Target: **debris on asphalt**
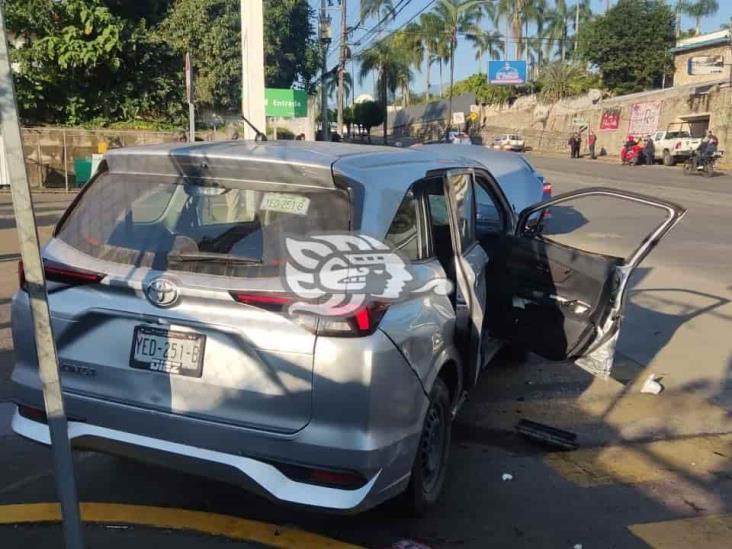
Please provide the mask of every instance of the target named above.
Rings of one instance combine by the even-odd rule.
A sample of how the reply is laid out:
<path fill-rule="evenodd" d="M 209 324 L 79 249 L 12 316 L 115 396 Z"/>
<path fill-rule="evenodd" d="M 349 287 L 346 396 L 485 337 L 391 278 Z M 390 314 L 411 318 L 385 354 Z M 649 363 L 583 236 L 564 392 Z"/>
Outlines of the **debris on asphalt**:
<path fill-rule="evenodd" d="M 659 382 L 662 378 L 657 376 L 654 374 L 650 374 L 646 381 L 641 389 L 641 393 L 651 394 L 658 395 L 664 390 L 664 386 Z"/>
<path fill-rule="evenodd" d="M 513 475 L 509 473 L 503 473 L 502 478 L 503 481 L 509 481 L 513 480 Z"/>
<path fill-rule="evenodd" d="M 573 547 L 573 549 L 581 549 L 583 548 L 582 544 L 575 544 Z"/>
<path fill-rule="evenodd" d="M 533 441 L 539 442 L 553 447 L 565 450 L 574 450 L 579 447 L 576 434 L 568 431 L 525 419 L 521 419 L 515 427 L 516 431 L 523 436 Z"/>

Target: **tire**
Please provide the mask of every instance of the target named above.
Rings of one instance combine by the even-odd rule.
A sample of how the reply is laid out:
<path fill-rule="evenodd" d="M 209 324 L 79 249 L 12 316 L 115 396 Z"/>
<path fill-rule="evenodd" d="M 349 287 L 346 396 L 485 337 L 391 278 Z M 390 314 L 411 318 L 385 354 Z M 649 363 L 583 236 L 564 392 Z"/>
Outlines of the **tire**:
<path fill-rule="evenodd" d="M 430 393 L 430 405 L 425 416 L 419 443 L 412 468 L 410 481 L 405 492 L 399 496 L 398 502 L 400 509 L 410 516 L 420 516 L 431 506 L 436 503 L 442 490 L 446 474 L 449 454 L 451 433 L 451 418 L 450 411 L 451 403 L 449 391 L 442 379 L 437 378 Z"/>
<path fill-rule="evenodd" d="M 709 162 L 704 165 L 703 175 L 706 177 L 712 177 L 714 173 L 714 166 L 713 162 Z"/>
<path fill-rule="evenodd" d="M 683 170 L 684 174 L 688 176 L 693 175 L 695 171 L 693 162 L 691 160 L 687 160 L 684 164 L 683 166 Z"/>
<path fill-rule="evenodd" d="M 663 153 L 663 165 L 666 166 L 674 166 L 675 164 L 675 160 L 668 150 L 664 150 Z"/>

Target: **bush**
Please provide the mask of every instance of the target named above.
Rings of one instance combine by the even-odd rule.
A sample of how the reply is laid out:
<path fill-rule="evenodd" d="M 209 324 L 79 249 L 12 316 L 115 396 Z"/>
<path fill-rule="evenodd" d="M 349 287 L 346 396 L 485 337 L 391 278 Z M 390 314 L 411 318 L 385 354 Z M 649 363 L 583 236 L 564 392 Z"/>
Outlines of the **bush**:
<path fill-rule="evenodd" d="M 295 136 L 294 132 L 287 128 L 278 126 L 277 129 L 277 140 L 294 140 Z M 273 128 L 269 127 L 267 129 L 267 134 L 268 138 L 274 138 Z"/>

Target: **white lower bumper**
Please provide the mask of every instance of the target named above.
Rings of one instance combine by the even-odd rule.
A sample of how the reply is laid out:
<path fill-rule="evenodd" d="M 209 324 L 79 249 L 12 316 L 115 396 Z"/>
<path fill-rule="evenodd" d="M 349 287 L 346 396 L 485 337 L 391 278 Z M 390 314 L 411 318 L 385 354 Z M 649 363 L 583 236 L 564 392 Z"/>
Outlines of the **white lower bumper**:
<path fill-rule="evenodd" d="M 337 510 L 348 510 L 357 507 L 369 493 L 380 474 L 378 473 L 361 488 L 354 490 L 344 490 L 293 481 L 284 475 L 274 466 L 249 458 L 167 441 L 117 430 L 110 429 L 86 423 L 70 421 L 68 425 L 69 440 L 84 436 L 91 436 L 170 453 L 195 459 L 227 465 L 237 469 L 257 483 L 275 498 L 282 501 Z M 47 425 L 23 417 L 16 411 L 12 420 L 12 428 L 17 434 L 46 445 L 50 445 L 50 433 Z"/>

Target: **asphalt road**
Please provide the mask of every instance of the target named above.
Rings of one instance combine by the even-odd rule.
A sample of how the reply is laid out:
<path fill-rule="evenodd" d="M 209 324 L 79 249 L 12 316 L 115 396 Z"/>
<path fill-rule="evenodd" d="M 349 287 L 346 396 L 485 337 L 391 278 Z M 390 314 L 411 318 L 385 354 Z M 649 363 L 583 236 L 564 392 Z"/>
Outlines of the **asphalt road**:
<path fill-rule="evenodd" d="M 648 547 L 728 546 L 732 524 L 732 328 L 732 176 L 685 177 L 677 167 L 622 167 L 604 162 L 531 155 L 532 160 L 554 185 L 554 193 L 600 185 L 641 192 L 675 201 L 689 209 L 686 216 L 634 275 L 613 377 L 605 383 L 568 364 L 551 364 L 534 357 L 520 364 L 500 360 L 490 368 L 456 420 L 448 482 L 441 503 L 423 519 L 401 518 L 389 504 L 355 517 L 322 515 L 278 506 L 241 492 L 235 487 L 172 471 L 94 453 L 76 454 L 79 489 L 83 501 L 135 504 L 209 512 L 319 534 L 355 545 L 389 548 L 401 540 L 413 540 L 431 547 Z M 0 405 L 0 505 L 53 501 L 55 497 L 48 451 L 11 435 L 7 423 L 11 407 Z M 649 224 L 648 214 L 618 203 L 589 203 L 555 212 L 556 219 L 584 233 L 582 244 L 624 249 Z M 0 401 L 12 360 L 8 328 L 8 300 L 15 287 L 16 244 L 8 198 L 0 195 L 0 379 Z M 547 423 L 577 432 L 581 447 L 575 452 L 554 452 L 519 438 L 512 430 L 520 417 Z M 145 527 L 103 531 L 95 527 L 93 537 L 111 546 L 178 545 L 176 531 L 146 543 Z M 4 547 L 20 547 L 60 532 L 56 526 L 0 526 L 0 541 Z M 67 201 L 62 195 L 39 196 L 38 215 L 44 237 Z M 664 392 L 657 396 L 640 393 L 640 387 L 651 372 L 663 377 Z M 208 538 L 188 536 L 179 544 L 186 547 L 215 546 Z"/>

